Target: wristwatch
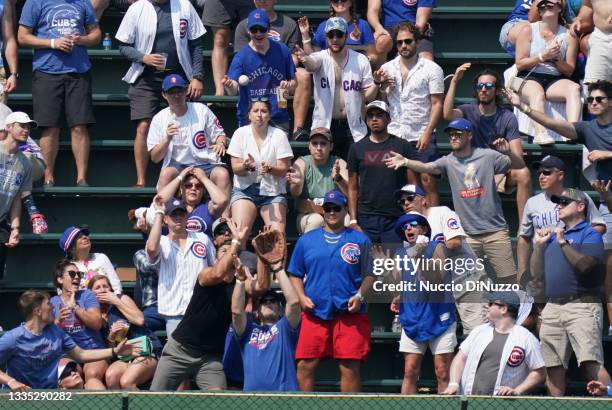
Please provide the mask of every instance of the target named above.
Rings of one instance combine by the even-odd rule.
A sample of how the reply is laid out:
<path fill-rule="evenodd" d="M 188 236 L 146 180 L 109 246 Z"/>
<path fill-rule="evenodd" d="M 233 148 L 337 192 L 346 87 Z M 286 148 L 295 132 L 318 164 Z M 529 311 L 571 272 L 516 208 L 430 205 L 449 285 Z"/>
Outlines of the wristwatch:
<path fill-rule="evenodd" d="M 568 244 L 568 241 L 567 240 L 563 238 L 564 239 L 558 239 L 558 243 L 560 247 L 562 247 Z"/>
<path fill-rule="evenodd" d="M 18 80 L 19 76 L 19 73 L 17 72 L 11 72 L 7 78 L 11 76 L 15 76 Z"/>
<path fill-rule="evenodd" d="M 357 296 L 362 304 L 364 302 L 366 301 L 366 298 L 362 295 L 360 291 L 354 296 Z"/>
<path fill-rule="evenodd" d="M 195 74 L 191 77 L 194 79 L 201 81 L 203 81 L 203 75 L 201 74 Z"/>

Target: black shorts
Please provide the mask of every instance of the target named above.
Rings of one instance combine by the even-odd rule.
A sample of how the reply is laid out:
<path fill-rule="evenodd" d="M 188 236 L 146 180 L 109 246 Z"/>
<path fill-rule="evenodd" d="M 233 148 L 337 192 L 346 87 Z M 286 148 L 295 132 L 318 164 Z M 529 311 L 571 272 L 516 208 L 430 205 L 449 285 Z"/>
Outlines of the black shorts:
<path fill-rule="evenodd" d="M 248 17 L 248 15 L 254 8 L 254 4 L 252 0 L 206 0 L 202 16 L 202 20 L 204 25 L 212 27 L 235 27 L 239 22 Z"/>
<path fill-rule="evenodd" d="M 187 78 L 181 69 L 180 72 L 168 71 L 163 73 L 151 72 L 145 69 L 145 71 L 134 83 L 129 86 L 128 93 L 130 104 L 130 120 L 135 121 L 145 119 L 151 119 L 160 109 L 163 99 L 161 94 L 163 80 L 167 75 L 174 74 L 180 75 L 184 78 Z"/>
<path fill-rule="evenodd" d="M 418 141 L 409 141 L 412 149 L 410 159 L 420 161 L 425 163 L 434 161 L 438 159 L 439 155 L 437 149 L 437 143 L 435 137 L 431 139 L 429 144 L 425 151 L 419 152 L 416 147 Z"/>
<path fill-rule="evenodd" d="M 130 4 L 130 0 L 110 0 L 110 5 L 114 8 L 121 11 L 125 11 L 129 8 Z"/>
<path fill-rule="evenodd" d="M 95 123 L 92 104 L 91 72 L 82 73 L 49 74 L 38 71 L 34 71 L 32 79 L 32 93 L 34 118 L 40 127 L 61 127 L 63 115 L 69 127 L 80 125 L 91 125 Z"/>
<path fill-rule="evenodd" d="M 533 72 L 527 77 L 529 73 L 528 71 L 522 71 L 517 74 L 518 79 L 519 78 L 525 79 L 526 76 L 528 81 L 529 80 L 536 82 L 541 85 L 546 92 L 552 85 L 558 81 L 567 78 L 563 76 L 558 76 Z"/>

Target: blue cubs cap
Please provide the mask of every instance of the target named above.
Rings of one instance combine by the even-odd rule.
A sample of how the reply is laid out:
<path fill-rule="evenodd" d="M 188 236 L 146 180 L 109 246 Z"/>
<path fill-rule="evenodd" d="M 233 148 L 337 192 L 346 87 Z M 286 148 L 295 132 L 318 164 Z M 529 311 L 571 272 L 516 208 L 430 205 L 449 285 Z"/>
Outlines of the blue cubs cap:
<path fill-rule="evenodd" d="M 166 215 L 170 215 L 174 212 L 178 210 L 183 210 L 181 211 L 187 212 L 187 207 L 184 201 L 176 198 L 172 198 L 166 202 L 165 207 L 165 213 Z"/>
<path fill-rule="evenodd" d="M 343 33 L 347 33 L 348 29 L 347 23 L 346 22 L 343 18 L 339 17 L 332 17 L 327 20 L 327 21 L 324 28 L 325 34 L 329 33 L 331 31 L 335 30 L 340 31 Z"/>
<path fill-rule="evenodd" d="M 564 162 L 559 158 L 551 155 L 547 155 L 539 161 L 534 162 L 534 168 L 538 169 L 543 168 L 547 169 L 554 168 L 562 171 L 566 171 L 566 166 Z"/>
<path fill-rule="evenodd" d="M 68 251 L 72 244 L 78 235 L 78 234 L 82 233 L 89 236 L 89 229 L 85 227 L 70 226 L 64 231 L 60 237 L 59 242 L 59 246 L 67 257 Z"/>
<path fill-rule="evenodd" d="M 173 88 L 186 88 L 188 85 L 186 81 L 179 75 L 175 74 L 172 74 L 165 77 L 162 84 L 162 91 L 166 92 Z"/>
<path fill-rule="evenodd" d="M 249 13 L 247 20 L 247 26 L 250 30 L 252 27 L 259 26 L 268 29 L 270 25 L 269 18 L 265 10 L 261 9 L 255 9 Z"/>
<path fill-rule="evenodd" d="M 413 212 L 409 212 L 400 216 L 395 224 L 395 231 L 398 236 L 403 239 L 405 237 L 404 233 L 406 229 L 410 223 L 416 221 L 420 225 L 426 227 L 429 232 L 430 226 L 425 216 L 417 212 Z"/>
<path fill-rule="evenodd" d="M 329 203 L 344 207 L 345 206 L 347 205 L 347 199 L 346 197 L 341 191 L 337 190 L 334 190 L 327 192 L 324 197 L 323 205 Z"/>
<path fill-rule="evenodd" d="M 474 130 L 470 121 L 464 118 L 460 118 L 452 121 L 449 124 L 445 129 L 444 132 L 448 132 L 451 130 L 456 130 L 472 132 Z"/>
<path fill-rule="evenodd" d="M 425 193 L 421 187 L 417 185 L 411 184 L 405 184 L 401 189 L 397 190 L 394 192 L 396 197 L 400 198 L 403 193 L 410 194 L 414 194 L 423 197 L 425 197 Z"/>

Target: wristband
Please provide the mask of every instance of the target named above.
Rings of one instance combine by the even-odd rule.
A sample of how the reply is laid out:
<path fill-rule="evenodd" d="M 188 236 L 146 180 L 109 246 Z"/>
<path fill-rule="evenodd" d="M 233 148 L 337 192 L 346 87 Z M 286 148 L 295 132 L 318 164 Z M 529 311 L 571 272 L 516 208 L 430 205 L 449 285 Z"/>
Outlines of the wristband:
<path fill-rule="evenodd" d="M 231 242 L 231 244 L 235 244 L 239 246 L 241 246 L 241 242 L 240 241 L 236 239 L 232 239 Z"/>
<path fill-rule="evenodd" d="M 280 268 L 276 269 L 271 269 L 270 272 L 275 274 L 285 269 L 284 268 L 282 265 Z"/>
<path fill-rule="evenodd" d="M 11 383 L 13 382 L 17 380 L 14 378 L 12 378 L 8 381 L 7 381 L 6 385 L 10 387 L 10 383 Z"/>
<path fill-rule="evenodd" d="M 154 213 L 155 215 L 159 214 L 163 216 L 165 215 L 165 212 L 159 209 L 156 209 Z"/>
<path fill-rule="evenodd" d="M 349 225 L 358 224 L 358 221 L 356 219 L 352 219 L 349 221 Z"/>
<path fill-rule="evenodd" d="M 538 57 L 540 62 L 544 63 L 545 61 L 541 52 L 540 54 L 539 52 Z"/>
<path fill-rule="evenodd" d="M 451 387 L 459 387 L 459 383 L 453 382 L 451 382 L 446 386 Z"/>
<path fill-rule="evenodd" d="M 408 158 L 404 158 L 402 166 L 407 167 L 408 167 L 408 163 L 409 159 Z"/>
<path fill-rule="evenodd" d="M 114 359 L 118 359 L 118 356 L 116 352 L 115 353 L 115 348 L 111 348 L 112 358 Z"/>
<path fill-rule="evenodd" d="M 236 275 L 235 280 L 237 284 L 244 284 L 245 282 L 246 281 L 239 279 Z"/>
<path fill-rule="evenodd" d="M 531 107 L 525 103 L 521 103 L 520 106 L 520 110 L 524 113 L 528 115 L 531 113 Z"/>
<path fill-rule="evenodd" d="M 310 38 L 306 40 L 302 40 L 303 45 L 306 44 L 307 44 L 311 43 L 311 39 Z"/>
<path fill-rule="evenodd" d="M 51 39 L 50 41 L 51 49 L 55 49 L 55 39 Z"/>

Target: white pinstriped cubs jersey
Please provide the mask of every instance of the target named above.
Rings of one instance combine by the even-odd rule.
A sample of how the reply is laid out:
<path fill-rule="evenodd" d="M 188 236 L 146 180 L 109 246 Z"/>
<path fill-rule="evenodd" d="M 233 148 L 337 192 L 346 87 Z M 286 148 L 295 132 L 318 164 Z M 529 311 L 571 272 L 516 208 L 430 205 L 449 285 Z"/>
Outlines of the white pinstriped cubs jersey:
<path fill-rule="evenodd" d="M 158 310 L 160 314 L 170 316 L 183 315 L 190 301 L 199 272 L 203 269 L 214 264 L 216 255 L 214 246 L 206 234 L 199 232 L 188 232 L 187 242 L 182 250 L 176 242 L 172 241 L 166 236 L 162 236 L 160 240 L 160 252 L 157 260 L 151 262 L 159 266 L 158 295 Z"/>
<path fill-rule="evenodd" d="M 526 378 L 530 371 L 544 367 L 545 365 L 540 344 L 533 334 L 520 325 L 515 325 L 511 330 L 504 346 L 500 360 L 500 364 L 494 390 L 495 392 L 502 386 L 514 388 L 521 384 Z M 471 331 L 469 335 L 460 346 L 460 350 L 468 356 L 461 380 L 461 394 L 471 395 L 475 376 L 482 354 L 493 338 L 494 327 L 487 323 L 477 327 Z"/>

